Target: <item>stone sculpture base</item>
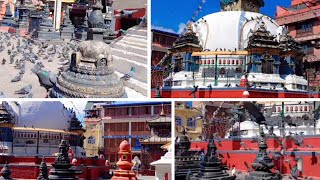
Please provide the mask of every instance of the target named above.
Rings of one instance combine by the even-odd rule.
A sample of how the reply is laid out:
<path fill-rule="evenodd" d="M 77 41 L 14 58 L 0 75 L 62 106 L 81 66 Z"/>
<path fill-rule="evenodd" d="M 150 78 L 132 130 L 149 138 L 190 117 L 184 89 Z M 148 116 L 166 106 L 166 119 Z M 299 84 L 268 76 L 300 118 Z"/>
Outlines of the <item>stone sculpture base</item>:
<path fill-rule="evenodd" d="M 117 170 L 115 171 L 114 172 L 114 176 L 110 179 L 113 180 L 138 180 L 134 172 L 133 171 L 121 170 Z"/>
<path fill-rule="evenodd" d="M 208 168 L 201 170 L 201 172 L 190 177 L 190 180 L 235 180 L 236 177 L 234 176 L 230 176 L 222 171 L 221 168 L 215 167 L 211 167 L 213 168 Z"/>
<path fill-rule="evenodd" d="M 75 176 L 80 174 L 83 172 L 78 170 L 72 169 L 54 169 L 50 171 L 51 175 L 49 175 L 49 179 L 52 180 L 50 179 L 57 180 L 74 180 L 79 179 Z"/>
<path fill-rule="evenodd" d="M 259 171 L 252 171 L 254 172 L 250 172 L 249 176 L 245 179 L 248 180 L 279 180 L 279 178 L 272 173 L 263 172 Z"/>

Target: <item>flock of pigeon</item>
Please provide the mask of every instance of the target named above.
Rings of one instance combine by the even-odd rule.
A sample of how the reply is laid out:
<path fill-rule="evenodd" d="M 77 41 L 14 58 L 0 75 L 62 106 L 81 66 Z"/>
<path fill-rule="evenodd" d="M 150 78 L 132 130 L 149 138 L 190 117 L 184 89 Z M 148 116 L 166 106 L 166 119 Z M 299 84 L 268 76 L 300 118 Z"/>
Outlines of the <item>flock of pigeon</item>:
<path fill-rule="evenodd" d="M 59 44 L 55 43 L 50 44 L 47 42 L 38 42 L 31 39 L 27 39 L 23 37 L 16 34 L 12 34 L 4 32 L 0 32 L 0 60 L 1 64 L 0 67 L 7 65 L 11 66 L 20 71 L 11 79 L 11 83 L 16 83 L 24 80 L 24 76 L 26 72 L 31 71 L 30 73 L 34 73 L 38 78 L 40 85 L 48 91 L 54 84 L 58 76 L 51 71 L 58 71 L 52 68 L 49 64 L 55 62 L 59 64 L 58 72 L 62 72 L 69 63 L 71 53 L 77 51 L 77 42 L 72 40 L 68 41 L 63 41 Z M 21 98 L 29 98 L 33 97 L 33 88 L 31 84 L 30 84 L 20 89 L 15 91 L 14 94 L 19 94 Z M 27 63 L 33 63 L 33 69 L 27 69 L 26 66 Z M 2 91 L 1 93 L 1 85 L 0 87 L 0 98 L 6 97 Z M 5 58 L 5 55 L 10 58 L 8 59 Z M 43 66 L 47 63 L 47 67 Z"/>

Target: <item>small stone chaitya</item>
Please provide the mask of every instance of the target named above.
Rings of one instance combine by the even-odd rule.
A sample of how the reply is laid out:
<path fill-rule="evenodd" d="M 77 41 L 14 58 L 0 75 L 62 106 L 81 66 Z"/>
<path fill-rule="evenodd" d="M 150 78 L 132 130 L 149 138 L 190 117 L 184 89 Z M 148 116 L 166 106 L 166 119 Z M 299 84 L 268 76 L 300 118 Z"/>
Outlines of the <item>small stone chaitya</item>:
<path fill-rule="evenodd" d="M 216 151 L 217 151 L 217 148 L 215 144 L 213 138 L 209 144 L 208 142 L 208 148 L 207 153 L 204 159 L 200 164 L 200 169 L 199 173 L 195 174 L 188 174 L 187 179 L 188 180 L 233 180 L 237 177 L 233 176 L 230 176 L 225 172 L 224 171 L 220 160 L 218 159 Z"/>
<path fill-rule="evenodd" d="M 184 127 L 181 133 L 183 134 L 179 136 L 177 141 L 175 145 L 175 179 L 178 180 L 185 180 L 187 176 L 187 174 L 191 173 L 192 174 L 198 173 L 199 169 L 200 157 L 195 155 L 189 151 L 191 143 L 188 137 L 187 137 L 185 128 Z"/>
<path fill-rule="evenodd" d="M 53 164 L 52 163 L 53 168 L 50 172 L 49 180 L 50 179 L 62 180 L 66 179 L 70 180 L 71 179 L 79 179 L 75 176 L 82 174 L 82 171 L 71 168 L 72 164 L 70 164 L 70 161 L 68 155 L 69 146 L 65 140 L 62 140 L 59 146 L 59 151 L 58 156 Z"/>
<path fill-rule="evenodd" d="M 269 157 L 268 158 L 267 152 L 268 146 L 266 142 L 265 135 L 261 127 L 260 130 L 260 140 L 258 145 L 259 149 L 259 152 L 254 162 L 253 164 L 252 162 L 252 167 L 254 171 L 250 172 L 249 176 L 245 179 L 248 180 L 258 180 L 256 179 L 263 180 L 278 180 L 280 179 L 278 176 L 271 172 L 271 170 L 274 166 L 274 164 L 273 160 Z"/>

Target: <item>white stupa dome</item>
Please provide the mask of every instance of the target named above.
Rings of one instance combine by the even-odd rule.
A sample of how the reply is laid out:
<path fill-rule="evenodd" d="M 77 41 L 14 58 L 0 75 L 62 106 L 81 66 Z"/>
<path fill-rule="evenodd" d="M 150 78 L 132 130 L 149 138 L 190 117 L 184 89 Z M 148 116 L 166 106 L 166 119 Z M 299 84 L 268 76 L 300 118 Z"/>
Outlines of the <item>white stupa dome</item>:
<path fill-rule="evenodd" d="M 24 102 L 24 101 L 18 102 L 7 102 L 12 109 L 16 115 L 15 120 L 15 127 L 29 127 L 49 129 L 54 129 L 59 130 L 68 129 L 68 122 L 71 116 L 71 112 L 67 110 L 61 102 L 33 101 Z"/>
<path fill-rule="evenodd" d="M 205 49 L 210 49 L 208 50 L 214 51 L 218 48 L 220 51 L 220 48 L 228 50 L 229 49 L 233 51 L 237 48 L 237 50 L 241 50 L 247 47 L 248 38 L 251 36 L 250 30 L 255 30 L 259 28 L 259 23 L 264 22 L 267 30 L 273 35 L 277 35 L 277 39 L 279 39 L 279 34 L 283 34 L 284 30 L 284 26 L 280 26 L 271 18 L 262 14 L 253 12 L 237 11 L 224 11 L 207 15 L 200 19 L 195 23 L 193 28 L 198 37 L 200 41 L 200 45 Z"/>

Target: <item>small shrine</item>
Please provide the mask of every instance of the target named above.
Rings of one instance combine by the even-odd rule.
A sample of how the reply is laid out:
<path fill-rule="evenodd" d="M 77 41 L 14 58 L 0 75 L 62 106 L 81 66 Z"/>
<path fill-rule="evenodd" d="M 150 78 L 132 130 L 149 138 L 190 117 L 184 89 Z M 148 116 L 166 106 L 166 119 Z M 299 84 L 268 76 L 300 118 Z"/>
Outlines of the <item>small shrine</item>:
<path fill-rule="evenodd" d="M 70 121 L 70 123 L 68 129 L 69 132 L 72 132 L 72 134 L 70 134 L 70 137 L 69 142 L 70 146 L 78 146 L 83 147 L 83 143 L 85 138 L 84 135 L 84 134 L 86 131 L 83 127 L 81 123 L 76 116 L 76 113 L 74 112 Z"/>
<path fill-rule="evenodd" d="M 256 158 L 255 159 L 254 163 L 252 163 L 252 166 L 253 170 L 246 179 L 247 180 L 258 180 L 256 179 L 263 180 L 279 180 L 282 179 L 278 177 L 278 176 L 271 172 L 271 170 L 274 166 L 274 164 L 273 160 L 269 157 L 268 158 L 267 152 L 268 146 L 266 142 L 266 136 L 262 128 L 260 128 L 260 138 L 258 146 L 259 148 L 259 152 Z"/>
<path fill-rule="evenodd" d="M 74 34 L 75 29 L 69 17 L 69 13 L 66 13 L 68 12 L 67 10 L 65 14 L 63 20 L 63 21 L 60 28 L 60 37 L 63 39 L 70 39 L 74 38 L 75 34 L 74 36 L 75 32 Z"/>
<path fill-rule="evenodd" d="M 151 163 L 150 164 L 150 165 L 155 166 L 155 175 L 157 179 L 162 179 L 167 175 L 169 180 L 171 179 L 171 170 L 172 162 L 171 160 L 173 155 L 171 147 L 169 147 L 168 152 L 158 160 Z"/>
<path fill-rule="evenodd" d="M 7 3 L 6 6 L 6 10 L 3 18 L 0 22 L 0 26 L 12 28 L 16 28 L 17 26 L 17 24 L 15 20 L 14 19 L 13 15 L 11 11 L 10 3 Z"/>
<path fill-rule="evenodd" d="M 120 157 L 118 162 L 116 164 L 119 168 L 119 170 L 115 170 L 114 172 L 114 176 L 110 179 L 113 180 L 137 180 L 136 174 L 135 172 L 131 170 L 133 166 L 132 159 L 132 155 L 131 146 L 129 142 L 125 140 L 123 140 L 119 147 L 120 149 L 118 153 Z"/>
<path fill-rule="evenodd" d="M 225 172 L 225 171 L 222 166 L 221 161 L 218 159 L 216 151 L 217 151 L 217 148 L 214 142 L 214 138 L 208 143 L 208 147 L 207 152 L 203 160 L 200 164 L 200 171 L 196 174 L 188 174 L 187 178 L 185 179 L 190 180 L 235 180 L 236 176 L 229 176 L 229 174 Z"/>
<path fill-rule="evenodd" d="M 27 28 L 29 23 L 29 17 L 30 9 L 26 6 L 25 5 L 23 1 L 22 1 L 18 7 L 17 6 L 19 14 L 18 23 L 19 28 Z"/>
<path fill-rule="evenodd" d="M 60 39 L 60 35 L 59 32 L 56 32 L 53 26 L 52 18 L 51 20 L 49 17 L 50 11 L 48 6 L 47 6 L 43 15 L 42 16 L 42 20 L 39 27 L 37 31 L 38 35 L 38 38 L 41 40 L 45 40 Z"/>
<path fill-rule="evenodd" d="M 251 55 L 251 59 L 248 63 L 248 72 L 251 73 L 274 74 L 279 74 L 279 69 L 280 61 L 279 56 L 281 49 L 278 42 L 276 41 L 276 37 L 270 34 L 270 33 L 266 28 L 265 24 L 262 20 L 258 29 L 251 32 L 253 34 L 249 37 L 247 49 Z"/>
<path fill-rule="evenodd" d="M 197 155 L 189 150 L 191 145 L 191 143 L 187 135 L 186 134 L 186 129 L 183 127 L 181 134 L 177 139 L 175 145 L 175 179 L 178 180 L 185 180 L 187 176 L 189 173 L 194 174 L 198 173 L 199 169 L 200 157 L 200 155 Z"/>
<path fill-rule="evenodd" d="M 93 10 L 92 11 L 88 18 L 88 26 L 89 28 L 87 34 L 87 40 L 103 41 L 109 44 L 115 39 L 115 35 L 113 34 L 111 28 L 110 30 L 111 21 L 107 20 L 104 19 L 102 12 L 103 7 L 100 0 L 98 0 L 91 6 Z M 104 24 L 106 20 L 108 24 Z"/>
<path fill-rule="evenodd" d="M 61 142 L 59 146 L 59 151 L 58 156 L 55 161 L 52 165 L 54 167 L 50 171 L 49 179 L 62 180 L 73 179 L 77 179 L 76 175 L 78 175 L 82 174 L 82 171 L 81 170 L 77 170 L 73 168 L 72 169 L 72 165 L 70 162 L 68 155 L 69 146 L 65 140 L 61 140 Z"/>
<path fill-rule="evenodd" d="M 152 120 L 147 120 L 147 124 L 148 130 L 149 128 L 151 132 L 151 136 L 145 139 L 140 140 L 140 142 L 144 150 L 142 151 L 143 153 L 141 157 L 142 157 L 142 165 L 143 169 L 151 169 L 150 163 L 155 160 L 161 158 L 165 153 L 164 149 L 161 153 L 161 147 L 171 142 L 171 116 L 168 116 L 165 114 L 163 105 L 162 104 L 162 109 L 160 113 L 157 117 Z"/>
<path fill-rule="evenodd" d="M 173 45 L 173 46 L 169 51 L 173 53 L 172 56 L 172 62 L 175 62 L 176 66 L 174 68 L 174 72 L 178 72 L 183 70 L 192 72 L 199 68 L 196 61 L 196 58 L 190 55 L 194 52 L 201 52 L 202 50 L 202 46 L 201 48 L 200 42 L 196 34 L 193 30 L 193 26 L 190 22 L 186 33 L 180 37 L 178 39 Z"/>

